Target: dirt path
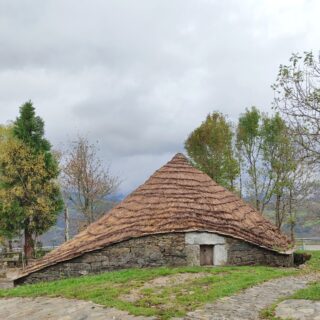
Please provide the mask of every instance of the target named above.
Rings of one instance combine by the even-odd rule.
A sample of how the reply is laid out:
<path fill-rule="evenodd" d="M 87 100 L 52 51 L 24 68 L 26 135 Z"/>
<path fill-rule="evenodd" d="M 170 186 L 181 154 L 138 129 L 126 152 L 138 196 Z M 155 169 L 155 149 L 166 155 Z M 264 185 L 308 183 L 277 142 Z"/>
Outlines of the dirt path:
<path fill-rule="evenodd" d="M 277 301 L 280 298 L 292 295 L 296 291 L 306 287 L 311 282 L 319 280 L 319 274 L 314 274 L 296 277 L 287 277 L 269 281 L 248 289 L 233 296 L 221 299 L 211 304 L 207 304 L 203 309 L 191 312 L 183 319 L 212 320 L 255 320 L 259 319 L 259 312 L 263 309 Z"/>

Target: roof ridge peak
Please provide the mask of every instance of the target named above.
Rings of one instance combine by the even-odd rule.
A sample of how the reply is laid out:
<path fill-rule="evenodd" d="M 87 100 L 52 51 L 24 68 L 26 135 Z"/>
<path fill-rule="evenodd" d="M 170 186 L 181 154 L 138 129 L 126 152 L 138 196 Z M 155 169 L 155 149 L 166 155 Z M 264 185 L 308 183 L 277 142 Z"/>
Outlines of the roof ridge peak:
<path fill-rule="evenodd" d="M 174 161 L 172 160 L 177 160 L 179 159 L 188 161 L 188 158 L 183 153 L 179 152 L 178 153 L 177 152 L 169 162 Z"/>

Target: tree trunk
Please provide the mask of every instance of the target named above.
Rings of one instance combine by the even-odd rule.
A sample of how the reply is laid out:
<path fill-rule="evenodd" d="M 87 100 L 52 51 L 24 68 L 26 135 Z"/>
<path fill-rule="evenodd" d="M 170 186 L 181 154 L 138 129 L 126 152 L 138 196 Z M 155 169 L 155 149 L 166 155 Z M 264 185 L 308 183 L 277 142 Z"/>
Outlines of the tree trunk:
<path fill-rule="evenodd" d="M 64 211 L 65 225 L 65 241 L 68 241 L 69 239 L 69 216 L 68 207 L 66 206 Z"/>
<path fill-rule="evenodd" d="M 278 195 L 276 197 L 275 215 L 276 213 L 276 225 L 279 231 L 281 228 L 281 226 L 282 222 L 281 224 L 280 209 L 280 205 L 281 197 L 282 196 Z"/>
<path fill-rule="evenodd" d="M 294 242 L 295 240 L 295 233 L 294 235 L 295 224 L 292 212 L 290 214 L 291 218 L 289 219 L 291 220 L 290 223 L 290 231 L 291 241 Z"/>
<path fill-rule="evenodd" d="M 290 223 L 290 229 L 291 239 L 293 243 L 295 239 L 294 231 L 295 227 L 295 219 L 293 215 L 292 204 L 292 191 L 290 188 L 289 199 L 289 207 Z"/>
<path fill-rule="evenodd" d="M 252 160 L 250 160 L 251 165 L 253 172 L 253 180 L 255 196 L 256 207 L 257 211 L 261 211 L 259 212 L 263 213 L 263 210 L 261 210 L 260 205 L 259 193 L 258 188 L 257 174 L 256 170 L 256 165 L 254 161 Z"/>
<path fill-rule="evenodd" d="M 8 242 L 8 251 L 11 252 L 13 251 L 12 240 L 13 239 L 9 239 Z"/>
<path fill-rule="evenodd" d="M 32 237 L 32 233 L 26 227 L 24 234 L 25 237 L 24 250 L 25 257 L 27 261 L 30 259 L 32 259 L 34 256 L 34 242 Z"/>
<path fill-rule="evenodd" d="M 257 211 L 263 212 L 263 211 L 260 207 L 260 202 L 258 198 L 256 198 L 256 207 Z"/>
<path fill-rule="evenodd" d="M 241 199 L 242 197 L 242 192 L 243 194 L 242 187 L 242 172 L 240 163 L 240 159 L 239 161 L 239 195 Z"/>

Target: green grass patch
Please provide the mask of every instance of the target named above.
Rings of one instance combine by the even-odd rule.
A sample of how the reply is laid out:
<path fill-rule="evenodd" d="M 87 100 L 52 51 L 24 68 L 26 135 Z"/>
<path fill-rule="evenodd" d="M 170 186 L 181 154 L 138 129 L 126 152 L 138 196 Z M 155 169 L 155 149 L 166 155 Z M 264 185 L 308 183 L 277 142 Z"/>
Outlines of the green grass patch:
<path fill-rule="evenodd" d="M 275 316 L 275 310 L 277 306 L 283 299 L 280 299 L 275 303 L 268 307 L 264 309 L 260 312 L 260 317 L 261 319 L 276 320 L 283 320 L 278 317 Z"/>
<path fill-rule="evenodd" d="M 68 279 L 31 285 L 27 285 L 5 290 L 0 290 L 0 297 L 33 297 L 42 296 L 71 298 L 91 301 L 109 307 L 114 307 L 128 312 L 135 315 L 156 316 L 160 319 L 169 319 L 176 316 L 182 316 L 206 303 L 211 302 L 219 298 L 231 295 L 240 290 L 274 278 L 298 274 L 297 269 L 275 268 L 260 266 L 244 267 L 186 267 L 172 268 L 164 267 L 160 268 L 132 269 L 110 272 L 99 275 Z M 157 286 L 143 288 L 144 283 L 162 276 L 171 276 L 181 273 L 199 273 L 203 273 L 203 277 L 195 278 L 161 287 Z M 136 301 L 128 301 L 122 297 L 139 288 Z"/>
<path fill-rule="evenodd" d="M 262 266 L 222 267 L 186 267 L 172 268 L 166 267 L 158 268 L 130 269 L 104 273 L 99 275 L 82 277 L 22 286 L 11 289 L 0 290 L 0 297 L 35 297 L 39 296 L 60 297 L 75 299 L 88 300 L 107 307 L 114 307 L 128 312 L 135 315 L 155 316 L 160 319 L 183 316 L 188 312 L 196 309 L 219 298 L 232 295 L 241 290 L 268 280 L 280 277 L 318 271 L 320 270 L 320 252 L 311 252 L 312 258 L 308 263 L 307 268 L 301 270 L 288 268 L 275 268 Z M 143 286 L 154 279 L 165 276 L 173 276 L 182 273 L 201 273 L 202 276 L 179 282 L 170 281 L 166 286 Z M 317 299 L 320 285 L 316 284 L 305 290 L 311 290 L 299 294 Z M 124 297 L 133 291 L 138 293 L 134 301 L 129 301 Z M 273 319 L 270 315 L 274 312 L 270 308 L 265 310 L 267 319 Z"/>
<path fill-rule="evenodd" d="M 311 254 L 311 259 L 307 262 L 308 270 L 313 271 L 320 271 L 320 251 L 299 251 L 302 252 L 306 252 Z"/>
<path fill-rule="evenodd" d="M 299 299 L 316 300 L 320 300 L 320 283 L 318 282 L 310 285 L 308 288 L 302 289 L 296 292 L 291 298 L 292 299 Z"/>

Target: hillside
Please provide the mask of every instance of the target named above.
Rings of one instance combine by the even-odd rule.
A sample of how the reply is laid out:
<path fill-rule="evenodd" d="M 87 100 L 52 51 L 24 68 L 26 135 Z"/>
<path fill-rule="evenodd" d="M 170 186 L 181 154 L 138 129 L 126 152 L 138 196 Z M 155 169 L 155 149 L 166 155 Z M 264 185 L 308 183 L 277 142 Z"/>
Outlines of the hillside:
<path fill-rule="evenodd" d="M 319 237 L 320 233 L 320 203 L 317 201 L 312 201 L 310 200 L 307 204 L 302 206 L 297 209 L 296 216 L 295 234 L 296 238 L 306 238 Z M 269 209 L 265 211 L 265 216 L 273 222 L 274 222 L 274 214 L 272 210 Z M 283 225 L 283 231 L 288 234 L 290 234 L 290 226 L 288 218 Z"/>

